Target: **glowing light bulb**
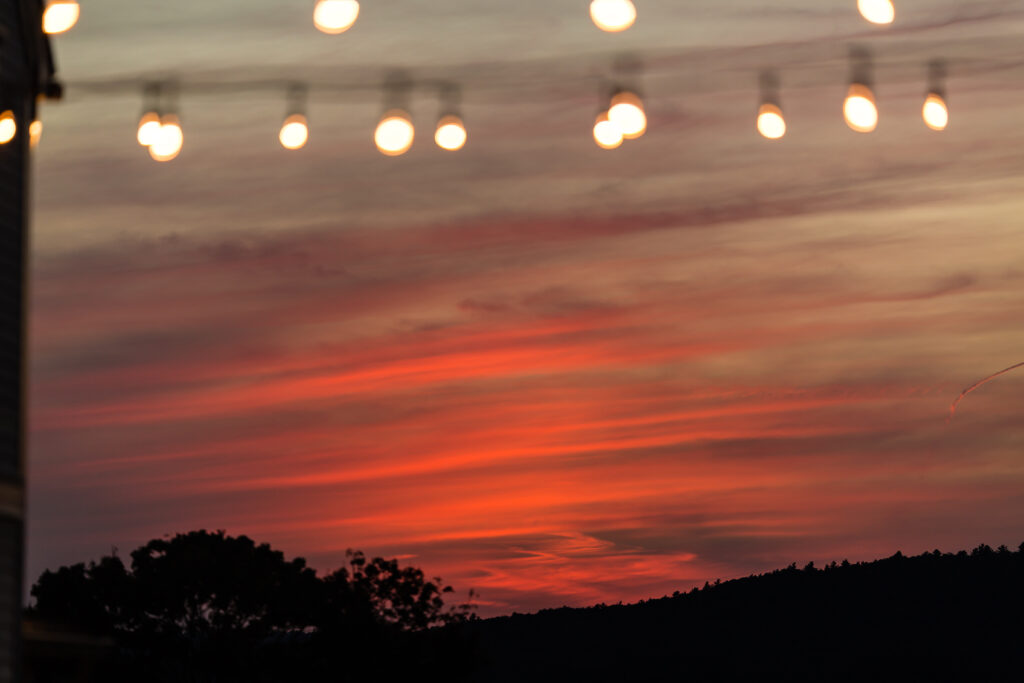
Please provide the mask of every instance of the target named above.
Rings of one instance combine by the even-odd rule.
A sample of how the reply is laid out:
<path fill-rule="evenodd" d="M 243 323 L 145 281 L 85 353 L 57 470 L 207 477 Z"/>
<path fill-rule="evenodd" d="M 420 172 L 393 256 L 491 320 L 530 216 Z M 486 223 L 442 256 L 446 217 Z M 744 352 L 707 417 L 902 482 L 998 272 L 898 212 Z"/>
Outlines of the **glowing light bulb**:
<path fill-rule="evenodd" d="M 453 115 L 449 115 L 443 117 L 439 122 L 435 134 L 435 141 L 437 145 L 443 149 L 450 151 L 456 151 L 460 149 L 465 145 L 468 136 L 463 122 L 460 117 Z"/>
<path fill-rule="evenodd" d="M 757 129 L 762 136 L 768 139 L 774 140 L 782 138 L 786 134 L 787 128 L 786 123 L 781 110 L 777 105 L 766 103 L 761 105 L 757 120 Z"/>
<path fill-rule="evenodd" d="M 937 131 L 942 131 L 948 126 L 949 116 L 947 105 L 943 97 L 937 93 L 932 93 L 928 95 L 923 107 L 922 114 L 925 124 L 931 129 Z"/>
<path fill-rule="evenodd" d="M 392 110 L 386 113 L 376 128 L 374 138 L 379 151 L 388 156 L 400 156 L 409 150 L 413 144 L 415 131 L 409 116 L 406 112 L 399 110 Z"/>
<path fill-rule="evenodd" d="M 844 102 L 844 117 L 850 128 L 856 131 L 866 133 L 874 131 L 878 123 L 879 116 L 873 93 L 869 87 L 863 84 L 853 83 Z"/>
<path fill-rule="evenodd" d="M 610 120 L 621 132 L 625 139 L 635 139 L 640 137 L 645 133 L 647 126 L 647 120 L 641 100 L 636 94 L 624 91 L 613 96 L 608 114 Z"/>
<path fill-rule="evenodd" d="M 43 124 L 41 120 L 37 119 L 29 125 L 30 146 L 34 148 L 39 144 L 43 130 Z"/>
<path fill-rule="evenodd" d="M 305 146 L 309 136 L 308 124 L 305 116 L 301 114 L 294 114 L 286 118 L 279 133 L 279 139 L 281 144 L 285 149 L 292 150 L 298 150 Z"/>
<path fill-rule="evenodd" d="M 320 31 L 330 34 L 339 34 L 348 30 L 357 20 L 359 13 L 359 3 L 355 0 L 318 0 L 314 13 L 314 24 Z"/>
<path fill-rule="evenodd" d="M 159 115 L 154 111 L 147 111 L 140 119 L 137 134 L 137 140 L 140 145 L 148 147 L 155 143 L 161 127 L 161 123 Z"/>
<path fill-rule="evenodd" d="M 173 115 L 165 115 L 161 121 L 161 125 L 155 140 L 149 147 L 150 155 L 154 160 L 162 162 L 170 161 L 177 157 L 183 147 L 183 132 L 177 117 Z"/>
<path fill-rule="evenodd" d="M 14 138 L 17 131 L 17 126 L 13 111 L 7 110 L 0 114 L 0 144 L 7 144 Z"/>
<path fill-rule="evenodd" d="M 630 28 L 635 22 L 637 14 L 634 4 L 631 0 L 592 0 L 590 7 L 591 18 L 597 27 L 607 32 L 619 32 Z"/>
<path fill-rule="evenodd" d="M 883 25 L 893 23 L 895 16 L 895 9 L 891 0 L 858 0 L 858 10 L 865 19 L 871 23 Z"/>
<path fill-rule="evenodd" d="M 68 31 L 77 23 L 80 13 L 79 3 L 75 0 L 53 0 L 46 8 L 43 14 L 43 31 L 48 35 L 58 34 Z"/>
<path fill-rule="evenodd" d="M 593 134 L 596 144 L 603 149 L 608 150 L 618 148 L 622 143 L 624 139 L 622 131 L 609 118 L 609 113 L 606 111 L 598 115 L 594 125 Z"/>

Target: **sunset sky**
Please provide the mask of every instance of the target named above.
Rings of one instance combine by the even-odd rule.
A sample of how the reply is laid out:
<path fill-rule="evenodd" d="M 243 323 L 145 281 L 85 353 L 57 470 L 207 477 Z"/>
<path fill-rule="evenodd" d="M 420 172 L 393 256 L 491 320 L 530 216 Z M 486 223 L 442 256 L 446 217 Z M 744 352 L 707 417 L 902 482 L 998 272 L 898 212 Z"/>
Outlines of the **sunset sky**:
<path fill-rule="evenodd" d="M 28 575 L 200 527 L 250 535 L 325 571 L 341 566 L 346 547 L 403 559 L 465 591 L 477 590 L 483 616 L 556 606 L 631 601 L 787 565 L 1024 542 L 1024 371 L 1007 374 L 970 395 L 947 425 L 949 405 L 965 386 L 1024 359 L 1024 1 L 896 0 L 897 24 L 881 29 L 862 20 L 853 0 L 637 0 L 637 26 L 615 36 L 595 29 L 583 1 L 366 0 L 355 28 L 340 36 L 321 35 L 312 25 L 313 0 L 84 2 L 80 25 L 54 42 L 67 98 L 44 106 L 45 133 L 36 157 L 31 310 Z M 337 86 L 380 83 L 396 67 L 418 82 L 445 78 L 460 84 L 470 143 L 457 154 L 433 146 L 437 93 L 422 86 L 413 95 L 417 142 L 408 155 L 386 159 L 372 146 L 383 95 Z M 591 137 L 601 79 L 623 54 L 639 62 L 650 132 L 613 152 L 599 150 Z M 185 148 L 172 163 L 158 164 L 134 141 L 142 93 L 103 84 L 179 78 Z M 310 144 L 291 154 L 277 144 L 286 91 L 214 91 L 201 85 L 254 79 L 310 81 Z M 841 120 L 852 46 L 871 51 L 881 122 L 870 136 L 853 132 Z M 790 133 L 780 142 L 765 141 L 754 129 L 760 70 L 776 69 Z M 929 59 L 947 59 L 951 127 L 932 133 L 920 121 Z"/>

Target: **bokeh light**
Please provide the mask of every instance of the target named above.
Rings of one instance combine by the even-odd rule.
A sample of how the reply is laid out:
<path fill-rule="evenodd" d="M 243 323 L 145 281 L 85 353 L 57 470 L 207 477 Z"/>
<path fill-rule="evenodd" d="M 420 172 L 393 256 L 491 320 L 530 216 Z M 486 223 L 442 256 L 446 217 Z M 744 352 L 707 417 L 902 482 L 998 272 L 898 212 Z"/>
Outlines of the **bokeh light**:
<path fill-rule="evenodd" d="M 154 160 L 162 162 L 170 161 L 177 157 L 183 146 L 183 131 L 177 117 L 173 115 L 165 115 L 162 119 L 160 128 L 152 145 L 149 146 L 150 155 Z"/>
<path fill-rule="evenodd" d="M 778 106 L 768 103 L 764 103 L 760 108 L 757 120 L 757 128 L 760 134 L 767 139 L 776 140 L 782 138 L 786 133 L 787 128 L 785 120 L 781 110 Z"/>
<path fill-rule="evenodd" d="M 626 30 L 634 24 L 637 14 L 634 4 L 631 0 L 592 0 L 590 7 L 590 12 L 592 20 L 597 27 L 607 32 L 617 32 Z"/>
<path fill-rule="evenodd" d="M 400 110 L 392 110 L 386 113 L 376 128 L 374 138 L 379 151 L 388 156 L 395 156 L 402 155 L 410 149 L 413 143 L 415 132 L 414 127 L 408 114 Z"/>
<path fill-rule="evenodd" d="M 890 24 L 894 21 L 895 15 L 895 9 L 891 0 L 858 0 L 858 9 L 862 16 L 868 21 L 872 23 L 881 25 Z"/>
<path fill-rule="evenodd" d="M 7 144 L 15 137 L 17 130 L 17 126 L 13 111 L 7 110 L 0 114 L 0 144 Z"/>
<path fill-rule="evenodd" d="M 80 6 L 76 0 L 54 0 L 48 4 L 43 14 L 43 28 L 44 32 L 51 35 L 63 33 L 71 29 L 78 21 L 80 14 Z"/>
<path fill-rule="evenodd" d="M 851 86 L 844 103 L 844 117 L 849 127 L 858 132 L 868 133 L 874 131 L 877 126 L 879 117 L 873 92 L 868 86 L 856 83 Z"/>
<path fill-rule="evenodd" d="M 435 141 L 437 145 L 443 149 L 450 151 L 456 151 L 462 148 L 465 144 L 467 140 L 467 132 L 463 122 L 460 117 L 453 115 L 449 115 L 443 117 L 439 122 L 435 134 Z"/>
<path fill-rule="evenodd" d="M 593 131 L 594 139 L 597 145 L 603 149 L 613 149 L 617 148 L 622 144 L 624 137 L 622 132 L 609 118 L 608 112 L 602 112 L 596 119 Z"/>
<path fill-rule="evenodd" d="M 36 119 L 29 125 L 30 146 L 34 148 L 38 145 L 41 140 L 43 129 L 43 124 L 41 120 Z"/>
<path fill-rule="evenodd" d="M 298 150 L 305 146 L 309 136 L 308 124 L 305 116 L 301 114 L 293 114 L 285 119 L 279 134 L 279 139 L 281 144 L 285 149 L 292 150 Z"/>
<path fill-rule="evenodd" d="M 925 124 L 931 129 L 937 131 L 945 130 L 948 125 L 949 118 L 948 107 L 943 97 L 936 93 L 931 93 L 927 97 L 923 107 L 922 114 Z"/>
<path fill-rule="evenodd" d="M 148 147 L 155 143 L 160 130 L 161 125 L 160 116 L 154 111 L 147 111 L 140 119 L 137 134 L 137 140 L 140 145 Z"/>
<path fill-rule="evenodd" d="M 647 126 L 647 120 L 641 99 L 636 94 L 624 91 L 613 96 L 608 114 L 611 122 L 616 125 L 626 139 L 637 139 L 645 133 Z"/>
<path fill-rule="evenodd" d="M 339 34 L 348 30 L 358 18 L 360 6 L 356 0 L 318 0 L 314 10 L 314 24 L 320 31 L 330 34 Z"/>

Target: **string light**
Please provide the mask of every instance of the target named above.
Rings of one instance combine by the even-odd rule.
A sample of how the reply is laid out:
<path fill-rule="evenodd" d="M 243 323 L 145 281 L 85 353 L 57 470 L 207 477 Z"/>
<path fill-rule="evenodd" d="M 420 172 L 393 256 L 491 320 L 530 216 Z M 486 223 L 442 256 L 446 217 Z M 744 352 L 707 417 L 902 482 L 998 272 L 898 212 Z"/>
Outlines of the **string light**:
<path fill-rule="evenodd" d="M 161 119 L 161 125 L 154 141 L 149 147 L 150 156 L 156 161 L 165 162 L 175 159 L 179 154 L 183 146 L 184 139 L 183 132 L 178 117 L 172 114 L 166 114 Z"/>
<path fill-rule="evenodd" d="M 922 113 L 923 119 L 926 125 L 931 129 L 937 131 L 944 131 L 948 125 L 949 119 L 948 108 L 944 98 L 939 92 L 931 92 L 927 97 L 923 106 Z"/>
<path fill-rule="evenodd" d="M 618 148 L 623 143 L 624 135 L 617 125 L 610 120 L 608 111 L 603 111 L 597 116 L 593 130 L 593 136 L 597 145 L 603 149 L 609 150 Z"/>
<path fill-rule="evenodd" d="M 874 95 L 870 87 L 862 83 L 855 83 L 851 85 L 844 103 L 844 117 L 849 127 L 858 132 L 869 133 L 876 129 L 879 117 Z"/>
<path fill-rule="evenodd" d="M 379 152 L 389 156 L 399 156 L 410 150 L 415 138 L 415 130 L 410 114 L 410 92 L 424 86 L 439 87 L 441 107 L 433 138 L 439 148 L 450 151 L 462 150 L 469 139 L 466 126 L 458 111 L 459 87 L 449 82 L 433 81 L 416 82 L 397 72 L 381 85 L 343 86 L 347 89 L 378 87 L 385 91 L 385 112 L 374 132 L 374 140 Z M 602 102 L 592 128 L 593 140 L 602 149 L 616 149 L 625 141 L 639 138 L 646 133 L 648 122 L 643 102 L 633 86 L 621 86 L 636 77 L 615 76 L 616 81 L 600 79 Z M 164 112 L 177 112 L 176 101 L 181 85 L 173 81 L 146 83 L 143 92 L 143 112 L 139 119 L 136 137 L 140 145 L 148 148 L 153 160 L 170 161 L 179 155 L 183 147 L 184 135 L 178 117 Z M 862 49 L 853 49 L 851 53 L 850 85 L 843 104 L 844 121 L 853 131 L 867 133 L 876 131 L 880 116 L 873 87 L 871 55 Z M 761 97 L 756 122 L 757 133 L 768 140 L 778 140 L 788 135 L 788 125 L 778 97 L 778 78 L 772 71 L 761 74 Z M 299 150 L 309 143 L 309 127 L 305 112 L 305 101 L 309 85 L 298 81 L 291 86 L 288 112 L 279 131 L 279 142 L 287 150 Z M 929 85 L 921 113 L 925 125 L 936 132 L 948 128 L 949 111 L 945 96 L 946 69 L 943 60 L 933 60 L 929 65 Z M 16 136 L 19 125 L 11 110 L 0 113 L 0 144 L 8 143 Z M 126 80 L 84 85 L 108 93 L 113 88 L 139 87 Z M 29 143 L 35 147 L 40 138 L 43 124 L 35 119 L 26 128 Z M 187 87 L 201 92 L 222 85 L 205 82 Z M 269 87 L 267 81 L 254 81 L 239 87 L 262 89 Z"/>
<path fill-rule="evenodd" d="M 394 109 L 385 113 L 375 131 L 374 140 L 379 151 L 388 156 L 398 156 L 407 152 L 414 142 L 415 130 L 409 114 L 402 110 Z"/>
<path fill-rule="evenodd" d="M 875 24 L 884 25 L 893 23 L 895 16 L 895 9 L 891 0 L 858 0 L 858 9 L 861 15 L 868 21 Z"/>
<path fill-rule="evenodd" d="M 592 0 L 590 7 L 590 13 L 592 20 L 597 27 L 606 32 L 621 32 L 631 27 L 635 22 L 637 15 L 636 8 L 631 0 Z"/>
<path fill-rule="evenodd" d="M 17 126 L 14 114 L 12 110 L 7 110 L 0 113 L 0 145 L 9 143 L 15 137 L 17 130 Z"/>
<path fill-rule="evenodd" d="M 305 146 L 309 136 L 308 125 L 306 118 L 303 114 L 297 113 L 289 116 L 285 119 L 279 134 L 279 139 L 281 144 L 285 149 L 292 150 L 298 150 Z"/>
<path fill-rule="evenodd" d="M 612 97 L 608 115 L 611 122 L 621 131 L 624 138 L 628 140 L 639 138 L 646 132 L 647 124 L 647 119 L 640 96 L 628 91 L 619 91 Z"/>
<path fill-rule="evenodd" d="M 42 20 L 43 30 L 46 34 L 53 35 L 63 33 L 74 27 L 80 17 L 80 6 L 76 0 L 51 0 L 44 11 Z"/>
<path fill-rule="evenodd" d="M 757 128 L 759 133 L 767 139 L 776 140 L 781 138 L 786 134 L 787 128 L 786 123 L 781 108 L 774 104 L 770 103 L 763 103 L 760 108 L 757 120 Z"/>
<path fill-rule="evenodd" d="M 466 129 L 462 120 L 458 115 L 451 114 L 442 117 L 438 123 L 435 134 L 435 142 L 441 148 L 450 151 L 457 151 L 463 148 L 467 140 L 468 136 Z"/>
<path fill-rule="evenodd" d="M 947 70 L 946 61 L 939 59 L 934 59 L 928 63 L 928 85 L 929 89 L 922 110 L 922 117 L 927 127 L 936 131 L 944 131 L 949 124 L 949 113 L 947 104 L 945 100 L 945 83 L 947 76 Z"/>
<path fill-rule="evenodd" d="M 286 115 L 278 136 L 281 145 L 288 150 L 297 150 L 303 148 L 307 143 L 309 136 L 308 122 L 305 114 L 308 95 L 307 86 L 301 83 L 295 83 L 290 86 L 287 96 L 288 101 Z"/>
<path fill-rule="evenodd" d="M 29 127 L 30 145 L 33 149 L 40 143 L 43 130 L 43 124 L 41 120 L 35 118 Z"/>
<path fill-rule="evenodd" d="M 317 29 L 328 34 L 341 34 L 353 26 L 358 17 L 360 6 L 356 0 L 318 0 L 314 10 L 314 23 Z"/>
<path fill-rule="evenodd" d="M 158 112 L 154 110 L 149 110 L 144 113 L 140 119 L 137 131 L 137 141 L 141 146 L 148 147 L 152 145 L 156 142 L 161 126 L 161 121 Z"/>

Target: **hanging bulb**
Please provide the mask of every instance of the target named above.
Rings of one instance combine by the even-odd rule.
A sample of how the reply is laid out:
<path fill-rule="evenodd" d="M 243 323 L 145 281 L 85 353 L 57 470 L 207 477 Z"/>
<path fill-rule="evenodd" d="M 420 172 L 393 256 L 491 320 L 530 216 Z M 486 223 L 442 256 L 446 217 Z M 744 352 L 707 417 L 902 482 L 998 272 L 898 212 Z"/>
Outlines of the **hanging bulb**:
<path fill-rule="evenodd" d="M 7 144 L 15 137 L 17 130 L 17 126 L 14 114 L 12 110 L 7 110 L 0 113 L 0 144 Z"/>
<path fill-rule="evenodd" d="M 152 145 L 156 142 L 161 126 L 161 122 L 159 114 L 155 111 L 150 110 L 144 113 L 140 119 L 137 134 L 137 141 L 142 146 L 148 147 Z"/>
<path fill-rule="evenodd" d="M 853 83 L 844 102 L 844 117 L 850 128 L 858 132 L 868 133 L 874 131 L 877 126 L 879 116 L 873 92 L 868 86 L 860 83 Z"/>
<path fill-rule="evenodd" d="M 925 124 L 931 129 L 937 131 L 944 131 L 948 125 L 949 118 L 948 107 L 943 97 L 938 93 L 932 91 L 927 97 L 923 107 L 922 114 Z"/>
<path fill-rule="evenodd" d="M 0 113 L 0 145 L 9 143 L 16 136 L 17 128 L 16 120 L 12 110 L 7 110 Z"/>
<path fill-rule="evenodd" d="M 374 138 L 379 151 L 388 156 L 400 156 L 409 150 L 413 144 L 415 131 L 409 115 L 401 110 L 390 110 L 384 116 L 376 128 Z"/>
<path fill-rule="evenodd" d="M 459 116 L 455 115 L 448 115 L 440 118 L 435 134 L 435 141 L 437 145 L 443 149 L 450 151 L 458 151 L 464 146 L 467 140 L 467 132 L 463 122 Z"/>
<path fill-rule="evenodd" d="M 355 0 L 318 0 L 314 12 L 314 24 L 320 31 L 330 34 L 340 34 L 352 27 L 359 15 L 359 3 Z"/>
<path fill-rule="evenodd" d="M 42 20 L 44 33 L 51 35 L 58 34 L 68 31 L 77 23 L 80 13 L 79 3 L 75 0 L 51 0 L 44 11 Z"/>
<path fill-rule="evenodd" d="M 605 111 L 597 116 L 593 130 L 593 136 L 597 145 L 603 149 L 608 150 L 618 148 L 622 143 L 624 139 L 622 131 L 609 118 L 609 113 Z"/>
<path fill-rule="evenodd" d="M 30 145 L 33 149 L 39 144 L 43 130 L 43 124 L 41 120 L 35 119 L 29 126 Z"/>
<path fill-rule="evenodd" d="M 893 23 L 895 16 L 895 9 L 891 0 L 858 0 L 858 9 L 862 16 L 868 21 L 875 24 L 884 25 Z"/>
<path fill-rule="evenodd" d="M 308 124 L 305 116 L 299 113 L 288 116 L 285 120 L 279 134 L 279 138 L 280 142 L 285 149 L 292 150 L 298 150 L 305 146 L 309 136 Z"/>
<path fill-rule="evenodd" d="M 592 0 L 590 7 L 591 17 L 596 26 L 605 32 L 619 32 L 630 28 L 635 22 L 637 15 L 636 8 L 631 0 Z"/>
<path fill-rule="evenodd" d="M 767 139 L 776 140 L 781 138 L 786 134 L 787 128 L 786 123 L 781 110 L 777 105 L 769 103 L 763 103 L 760 108 L 757 120 L 757 128 L 760 134 Z"/>
<path fill-rule="evenodd" d="M 153 143 L 149 147 L 150 155 L 154 160 L 162 162 L 170 161 L 177 157 L 183 147 L 183 132 L 178 118 L 171 113 L 162 117 L 160 128 Z"/>
<path fill-rule="evenodd" d="M 611 104 L 608 114 L 610 121 L 621 131 L 624 138 L 630 140 L 641 137 L 645 133 L 647 126 L 647 120 L 641 99 L 635 93 L 623 91 L 614 95 L 611 100 Z"/>

